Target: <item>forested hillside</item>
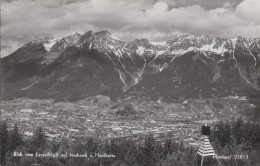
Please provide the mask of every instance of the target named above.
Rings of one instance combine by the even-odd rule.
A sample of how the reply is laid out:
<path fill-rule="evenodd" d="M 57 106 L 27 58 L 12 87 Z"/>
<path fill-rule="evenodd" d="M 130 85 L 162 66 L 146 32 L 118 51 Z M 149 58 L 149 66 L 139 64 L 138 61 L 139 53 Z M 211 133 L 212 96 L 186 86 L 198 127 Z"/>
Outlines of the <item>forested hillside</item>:
<path fill-rule="evenodd" d="M 43 128 L 36 129 L 33 136 L 28 139 L 24 139 L 19 132 L 19 128 L 15 125 L 10 129 L 6 122 L 1 122 L 0 137 L 1 165 L 16 166 L 40 165 L 53 166 L 87 166 L 85 165 L 123 166 L 190 166 L 198 164 L 197 147 L 186 145 L 181 142 L 175 142 L 170 139 L 163 142 L 157 142 L 151 134 L 145 138 L 143 142 L 138 142 L 128 139 L 112 139 L 102 140 L 98 138 L 85 138 L 79 141 L 71 142 L 64 137 L 61 141 L 51 140 L 47 139 Z M 210 139 L 213 147 L 218 156 L 240 155 L 243 156 L 227 160 L 223 159 L 219 159 L 220 164 L 228 166 L 243 166 L 245 165 L 256 166 L 260 164 L 260 125 L 256 123 L 247 122 L 241 119 L 234 119 L 231 121 L 219 121 L 212 127 Z M 219 165 L 218 161 L 210 157 L 204 159 L 204 165 Z M 27 156 L 24 154 L 33 154 L 33 156 Z M 54 156 L 46 156 L 51 154 Z"/>

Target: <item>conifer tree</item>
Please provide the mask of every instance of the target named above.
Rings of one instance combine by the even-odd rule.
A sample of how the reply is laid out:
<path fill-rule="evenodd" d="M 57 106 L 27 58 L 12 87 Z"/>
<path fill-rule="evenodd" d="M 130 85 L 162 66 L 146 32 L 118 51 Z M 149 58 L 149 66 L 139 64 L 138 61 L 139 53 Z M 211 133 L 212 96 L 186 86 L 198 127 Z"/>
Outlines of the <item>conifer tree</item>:
<path fill-rule="evenodd" d="M 143 150 L 141 156 L 142 154 L 143 160 L 143 165 L 152 166 L 156 165 L 154 150 L 155 152 L 155 141 L 154 137 L 150 134 L 146 140 L 145 141 Z"/>
<path fill-rule="evenodd" d="M 46 142 L 45 133 L 42 127 L 38 127 L 35 131 L 33 136 L 32 139 L 32 144 L 35 152 L 39 150 L 40 151 L 42 152 L 45 148 L 46 144 Z"/>
<path fill-rule="evenodd" d="M 12 153 L 20 144 L 21 146 L 23 142 L 21 134 L 20 135 L 19 130 L 17 124 L 14 124 L 13 130 L 10 131 L 9 134 L 10 132 L 9 137 L 9 149 Z"/>
<path fill-rule="evenodd" d="M 5 121 L 3 122 L 1 122 L 0 125 L 0 164 L 3 165 L 5 164 L 5 156 L 8 150 L 8 137 L 7 122 Z"/>
<path fill-rule="evenodd" d="M 241 130 L 243 124 L 243 120 L 240 118 L 236 120 L 234 126 L 233 127 L 233 131 L 232 129 L 234 137 L 237 144 L 241 144 L 242 139 L 242 135 Z"/>

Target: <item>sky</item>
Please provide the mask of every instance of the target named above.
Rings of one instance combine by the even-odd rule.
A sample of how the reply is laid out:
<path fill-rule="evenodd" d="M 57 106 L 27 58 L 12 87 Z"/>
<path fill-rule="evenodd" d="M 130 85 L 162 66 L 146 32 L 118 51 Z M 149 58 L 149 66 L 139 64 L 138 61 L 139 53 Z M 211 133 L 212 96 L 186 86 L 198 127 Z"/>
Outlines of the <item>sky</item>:
<path fill-rule="evenodd" d="M 208 34 L 221 37 L 233 38 L 240 36 L 253 38 L 260 37 L 260 0 L 1 0 L 1 57 L 7 56 L 25 44 L 33 40 L 53 36 L 62 36 L 74 32 L 78 32 L 82 34 L 90 30 L 94 31 L 107 30 L 114 36 L 126 41 L 130 41 L 139 38 L 146 38 L 152 41 L 165 41 L 189 34 L 198 35 Z"/>

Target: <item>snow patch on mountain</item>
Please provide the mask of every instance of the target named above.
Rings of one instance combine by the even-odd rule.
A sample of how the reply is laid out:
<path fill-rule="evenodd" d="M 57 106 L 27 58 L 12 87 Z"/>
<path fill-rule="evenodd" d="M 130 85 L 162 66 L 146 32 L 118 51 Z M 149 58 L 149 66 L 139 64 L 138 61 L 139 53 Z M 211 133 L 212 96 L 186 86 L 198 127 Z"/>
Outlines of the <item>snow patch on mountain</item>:
<path fill-rule="evenodd" d="M 122 57 L 122 52 L 118 49 L 119 50 L 115 50 L 114 53 L 116 55 L 118 56 L 116 57 Z"/>
<path fill-rule="evenodd" d="M 163 50 L 161 51 L 156 51 L 156 56 L 164 54 L 167 50 Z"/>
<path fill-rule="evenodd" d="M 61 39 L 59 38 L 50 38 L 52 39 L 48 40 L 43 44 L 46 50 L 49 51 L 50 51 L 51 47 L 55 44 Z"/>
<path fill-rule="evenodd" d="M 144 54 L 145 50 L 145 48 L 143 47 L 138 47 L 138 49 L 136 51 L 137 54 L 142 55 Z"/>
<path fill-rule="evenodd" d="M 126 75 L 125 75 L 123 71 L 122 73 L 122 71 L 118 69 L 117 72 L 118 70 L 119 76 L 119 77 L 121 81 L 123 84 L 124 85 L 122 90 L 125 91 L 126 91 L 128 86 L 125 80 L 126 80 Z"/>
<path fill-rule="evenodd" d="M 144 59 L 144 65 L 140 72 L 137 72 L 138 76 L 138 77 L 135 78 L 135 80 L 134 85 L 138 84 L 140 80 L 141 79 L 144 72 L 145 68 L 147 64 L 147 62 L 145 58 Z"/>
<path fill-rule="evenodd" d="M 233 59 L 234 59 L 236 63 L 236 67 L 237 67 L 238 63 L 235 57 L 235 50 L 236 46 L 237 38 L 233 38 L 235 39 L 231 39 L 233 50 L 232 49 L 233 55 Z"/>
<path fill-rule="evenodd" d="M 202 47 L 198 48 L 198 50 L 205 51 L 209 51 L 214 52 L 220 54 L 226 51 L 228 50 L 225 48 L 224 49 L 225 42 L 223 42 L 222 46 L 216 48 L 215 43 L 216 45 L 215 40 L 215 38 L 211 44 L 202 45 Z"/>
<path fill-rule="evenodd" d="M 110 39 L 111 38 L 115 40 L 120 40 L 118 37 L 110 35 Z"/>
<path fill-rule="evenodd" d="M 171 53 L 171 54 L 176 55 L 178 55 L 179 56 L 191 51 L 197 50 L 197 48 L 195 47 L 189 47 L 189 48 L 185 50 L 185 49 L 172 50 Z"/>
<path fill-rule="evenodd" d="M 92 42 L 90 42 L 89 47 L 90 50 L 92 47 Z"/>

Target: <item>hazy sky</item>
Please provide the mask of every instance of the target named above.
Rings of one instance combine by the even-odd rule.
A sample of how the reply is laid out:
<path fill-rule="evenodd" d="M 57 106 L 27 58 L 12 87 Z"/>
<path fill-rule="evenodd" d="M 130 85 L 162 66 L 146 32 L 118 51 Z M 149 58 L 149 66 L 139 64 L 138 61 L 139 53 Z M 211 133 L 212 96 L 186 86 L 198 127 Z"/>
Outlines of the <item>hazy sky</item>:
<path fill-rule="evenodd" d="M 235 37 L 239 36 L 250 37 L 260 37 L 260 0 L 1 0 L 1 57 L 8 55 L 24 44 L 32 40 L 55 35 L 61 35 L 73 32 L 83 33 L 89 30 L 97 31 L 102 30 L 108 30 L 115 36 L 121 39 L 129 41 L 138 38 L 146 38 L 152 41 L 161 41 L 175 38 L 185 34 L 193 34 L 197 35 L 204 34 L 211 34 L 223 37 Z"/>

